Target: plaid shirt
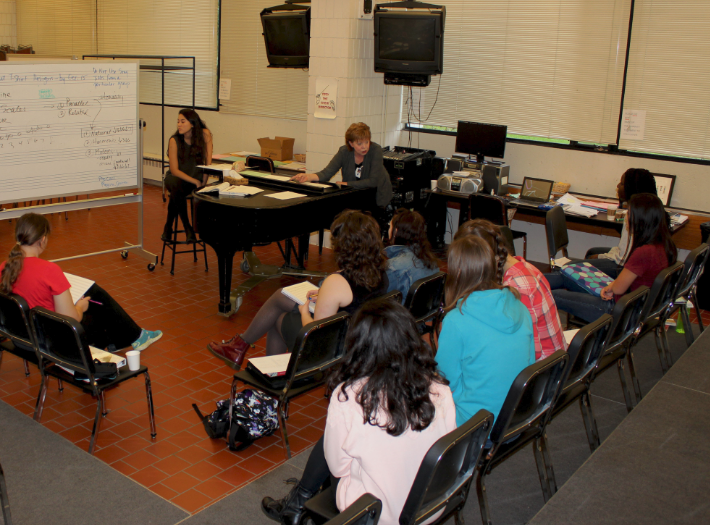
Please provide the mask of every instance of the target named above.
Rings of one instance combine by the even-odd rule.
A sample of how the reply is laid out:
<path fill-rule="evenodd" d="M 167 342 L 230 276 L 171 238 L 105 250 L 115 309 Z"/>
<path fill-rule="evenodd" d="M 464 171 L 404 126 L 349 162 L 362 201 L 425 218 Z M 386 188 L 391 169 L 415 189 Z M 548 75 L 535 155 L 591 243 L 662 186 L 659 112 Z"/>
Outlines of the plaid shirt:
<path fill-rule="evenodd" d="M 539 270 L 518 256 L 514 258 L 519 261 L 505 272 L 503 285 L 515 288 L 520 292 L 521 300 L 530 312 L 532 318 L 534 335 L 536 360 L 544 359 L 559 349 L 567 350 L 567 345 L 562 328 L 556 305 L 547 281 Z"/>

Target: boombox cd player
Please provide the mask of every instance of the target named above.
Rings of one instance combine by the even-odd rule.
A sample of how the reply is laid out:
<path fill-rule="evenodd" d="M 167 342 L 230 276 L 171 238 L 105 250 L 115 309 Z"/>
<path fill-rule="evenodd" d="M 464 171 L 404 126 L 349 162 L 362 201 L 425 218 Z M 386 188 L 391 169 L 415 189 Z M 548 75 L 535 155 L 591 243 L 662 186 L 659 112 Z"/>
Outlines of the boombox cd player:
<path fill-rule="evenodd" d="M 455 172 L 452 174 L 444 174 L 439 177 L 437 183 L 437 187 L 441 190 L 464 194 L 469 194 L 476 193 L 482 185 L 482 178 L 473 175 L 469 172 Z"/>

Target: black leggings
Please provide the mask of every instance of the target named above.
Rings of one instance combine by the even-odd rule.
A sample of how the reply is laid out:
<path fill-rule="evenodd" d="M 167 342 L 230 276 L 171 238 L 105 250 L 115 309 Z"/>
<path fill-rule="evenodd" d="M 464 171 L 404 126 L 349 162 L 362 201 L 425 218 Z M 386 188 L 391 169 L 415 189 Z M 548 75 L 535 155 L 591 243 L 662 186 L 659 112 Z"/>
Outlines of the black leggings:
<path fill-rule="evenodd" d="M 166 178 L 166 188 L 170 191 L 170 195 L 168 203 L 168 214 L 164 230 L 171 230 L 176 216 L 180 216 L 184 229 L 188 232 L 191 227 L 188 215 L 187 204 L 187 198 L 196 187 L 195 185 L 171 175 Z"/>
<path fill-rule="evenodd" d="M 321 437 L 315 444 L 307 461 L 300 483 L 303 488 L 315 494 L 326 481 L 330 478 L 333 491 L 333 495 L 335 495 L 339 478 L 337 478 L 330 473 L 324 453 L 324 437 Z"/>
<path fill-rule="evenodd" d="M 255 343 L 265 335 L 267 336 L 266 347 L 267 356 L 287 353 L 289 349 L 281 333 L 281 325 L 286 314 L 292 311 L 296 305 L 295 301 L 291 300 L 282 293 L 282 288 L 278 288 L 264 304 L 257 313 L 247 329 L 241 336 L 244 341 L 251 344 Z"/>
<path fill-rule="evenodd" d="M 97 284 L 93 284 L 85 295 L 95 302 L 90 302 L 89 307 L 83 315 L 81 323 L 85 332 L 87 343 L 100 349 L 106 349 L 111 343 L 118 349 L 126 348 L 139 338 L 141 329 L 122 307 L 102 288 Z"/>

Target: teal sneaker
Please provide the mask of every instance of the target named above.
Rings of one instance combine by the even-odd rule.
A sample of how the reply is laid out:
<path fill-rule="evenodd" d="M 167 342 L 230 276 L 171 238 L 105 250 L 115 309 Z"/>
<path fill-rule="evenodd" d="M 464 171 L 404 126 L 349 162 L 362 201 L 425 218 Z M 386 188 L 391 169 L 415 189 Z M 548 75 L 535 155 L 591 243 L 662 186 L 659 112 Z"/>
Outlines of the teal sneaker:
<path fill-rule="evenodd" d="M 150 331 L 142 329 L 141 333 L 139 337 L 136 341 L 131 344 L 134 350 L 142 351 L 156 341 L 160 339 L 163 335 L 161 331 Z"/>

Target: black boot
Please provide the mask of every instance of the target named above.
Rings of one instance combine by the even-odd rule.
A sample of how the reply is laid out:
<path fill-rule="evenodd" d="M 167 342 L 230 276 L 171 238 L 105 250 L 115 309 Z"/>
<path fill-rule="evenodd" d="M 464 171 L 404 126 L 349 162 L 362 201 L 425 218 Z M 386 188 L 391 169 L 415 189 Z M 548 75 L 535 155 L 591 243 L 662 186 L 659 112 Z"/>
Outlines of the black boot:
<path fill-rule="evenodd" d="M 186 241 L 188 243 L 193 243 L 197 242 L 197 238 L 195 233 L 192 227 L 188 225 L 186 227 L 185 225 Z"/>
<path fill-rule="evenodd" d="M 300 483 L 292 489 L 286 497 L 280 500 L 275 500 L 269 497 L 265 497 L 262 501 L 262 510 L 266 516 L 273 520 L 278 521 L 285 525 L 299 525 L 303 516 L 305 502 L 315 494 L 302 487 Z"/>
<path fill-rule="evenodd" d="M 171 242 L 173 233 L 172 228 L 172 220 L 168 219 L 168 222 L 165 224 L 163 233 L 161 235 L 161 240 L 167 242 Z"/>

